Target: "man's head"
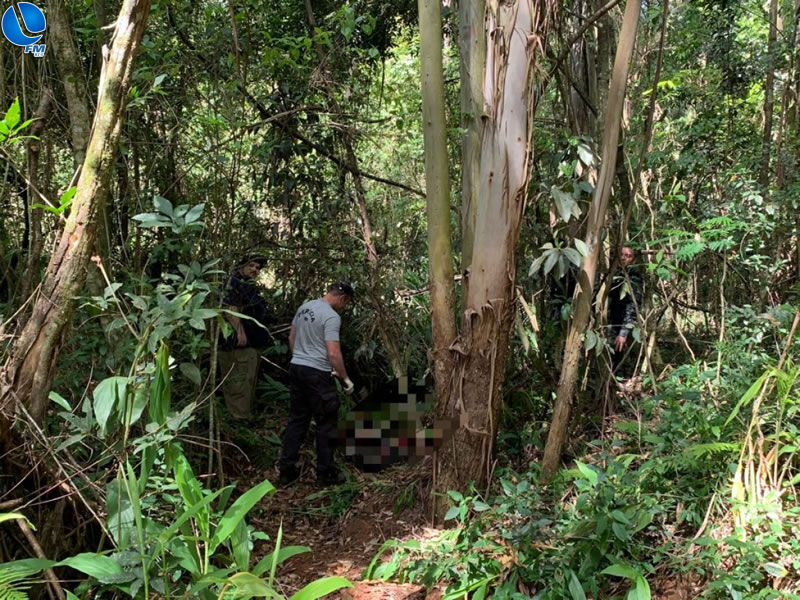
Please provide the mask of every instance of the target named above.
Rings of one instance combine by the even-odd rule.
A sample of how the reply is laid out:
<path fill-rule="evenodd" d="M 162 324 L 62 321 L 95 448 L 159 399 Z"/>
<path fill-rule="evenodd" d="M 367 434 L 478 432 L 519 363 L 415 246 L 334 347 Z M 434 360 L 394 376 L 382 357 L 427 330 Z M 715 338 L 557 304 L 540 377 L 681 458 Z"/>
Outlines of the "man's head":
<path fill-rule="evenodd" d="M 337 312 L 341 312 L 353 298 L 354 294 L 353 288 L 349 282 L 343 281 L 332 284 L 329 288 L 325 297 L 328 302 Z"/>
<path fill-rule="evenodd" d="M 620 258 L 621 265 L 626 268 L 633 264 L 636 258 L 636 254 L 634 250 L 629 246 L 624 246 L 621 251 Z"/>
<path fill-rule="evenodd" d="M 256 277 L 266 261 L 263 257 L 257 256 L 253 256 L 248 258 L 243 262 L 242 262 L 238 270 L 241 275 L 246 279 L 251 279 Z"/>

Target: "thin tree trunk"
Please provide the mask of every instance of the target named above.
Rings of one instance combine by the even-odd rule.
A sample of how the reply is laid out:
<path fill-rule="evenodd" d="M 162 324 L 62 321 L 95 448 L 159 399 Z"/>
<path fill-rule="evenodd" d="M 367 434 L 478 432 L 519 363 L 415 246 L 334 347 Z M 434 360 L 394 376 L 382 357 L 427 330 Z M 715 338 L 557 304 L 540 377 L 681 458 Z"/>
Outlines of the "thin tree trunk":
<path fill-rule="evenodd" d="M 74 46 L 71 34 L 71 29 L 63 0 L 48 0 L 48 15 L 49 33 L 52 39 L 58 66 L 65 92 L 70 120 L 71 136 L 73 155 L 76 167 L 83 165 L 90 136 L 91 122 L 88 104 L 88 97 L 85 85 L 84 75 L 79 56 Z"/>
<path fill-rule="evenodd" d="M 581 270 L 573 304 L 575 309 L 568 333 L 553 416 L 543 456 L 542 469 L 545 475 L 552 475 L 558 468 L 569 423 L 571 406 L 575 393 L 582 347 L 582 337 L 589 323 L 595 276 L 599 256 L 602 249 L 602 235 L 612 183 L 614 178 L 618 143 L 629 67 L 634 47 L 641 4 L 639 0 L 627 0 L 625 13 L 609 91 L 609 98 L 603 135 L 601 170 L 591 206 L 585 241 L 589 251 Z"/>
<path fill-rule="evenodd" d="M 419 12 L 422 103 L 426 174 L 425 185 L 427 197 L 428 232 L 433 340 L 433 371 L 437 398 L 444 398 L 448 393 L 453 361 L 449 348 L 456 336 L 453 298 L 454 288 L 453 280 L 454 274 L 451 242 L 449 165 L 448 161 L 442 56 L 441 0 L 418 0 Z"/>
<path fill-rule="evenodd" d="M 475 217 L 474 247 L 460 335 L 452 347 L 457 353 L 452 394 L 436 402 L 438 415 L 458 427 L 453 435 L 435 454 L 434 492 L 465 488 L 473 480 L 479 485 L 486 482 L 491 471 L 493 447 L 497 429 L 509 336 L 514 310 L 514 286 L 516 270 L 516 254 L 523 212 L 527 199 L 530 168 L 533 107 L 532 79 L 537 70 L 537 63 L 543 56 L 544 36 L 552 6 L 546 1 L 518 0 L 513 2 L 487 4 L 485 28 L 487 47 L 483 87 L 483 133 L 481 141 L 479 187 Z M 444 507 L 438 506 L 435 514 L 440 516 Z"/>
<path fill-rule="evenodd" d="M 762 143 L 762 153 L 759 174 L 759 183 L 763 189 L 767 189 L 769 185 L 770 173 L 770 157 L 771 153 L 774 105 L 774 87 L 776 58 L 777 36 L 778 0 L 770 0 L 770 22 L 767 55 L 768 53 L 768 61 L 765 85 L 764 118 L 764 125 Z"/>
<path fill-rule="evenodd" d="M 40 138 L 51 111 L 53 99 L 51 90 L 46 87 L 41 90 L 39 102 L 29 134 L 31 138 L 28 143 L 28 177 L 29 181 L 28 192 L 28 208 L 30 216 L 30 241 L 28 250 L 27 271 L 26 276 L 22 278 L 21 297 L 26 298 L 35 284 L 38 283 L 39 267 L 43 248 L 42 225 L 42 209 L 32 209 L 31 205 L 37 203 L 46 204 L 36 191 L 43 188 L 39 180 L 41 146 L 42 142 Z"/>
<path fill-rule="evenodd" d="M 152 0 L 125 0 L 118 16 L 111 49 L 104 53 L 105 61 L 101 75 L 98 96 L 98 108 L 94 121 L 93 131 L 73 201 L 72 209 L 59 243 L 50 260 L 42 287 L 42 293 L 34 308 L 32 316 L 22 331 L 4 369 L 0 405 L 14 396 L 26 405 L 31 415 L 40 422 L 44 415 L 51 381 L 56 369 L 55 363 L 61 342 L 69 325 L 74 306 L 74 298 L 81 293 L 97 230 L 99 212 L 108 197 L 110 178 L 113 173 L 125 103 L 129 91 L 133 60 L 141 41 Z"/>
<path fill-rule="evenodd" d="M 485 0 L 459 1 L 459 44 L 461 55 L 461 125 L 465 132 L 462 144 L 462 175 L 461 198 L 462 202 L 461 229 L 461 270 L 466 273 L 472 262 L 475 223 L 480 177 L 480 155 L 483 108 L 483 85 L 486 54 L 486 38 L 484 28 Z"/>

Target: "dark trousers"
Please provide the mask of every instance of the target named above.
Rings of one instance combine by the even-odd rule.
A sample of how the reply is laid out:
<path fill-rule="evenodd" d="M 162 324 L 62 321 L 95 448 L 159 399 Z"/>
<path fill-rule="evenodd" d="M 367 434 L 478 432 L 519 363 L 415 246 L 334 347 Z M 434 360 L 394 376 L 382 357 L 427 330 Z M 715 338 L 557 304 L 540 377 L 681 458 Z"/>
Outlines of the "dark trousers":
<path fill-rule="evenodd" d="M 312 418 L 316 426 L 317 474 L 325 474 L 334 470 L 334 452 L 336 443 L 339 400 L 336 386 L 331 373 L 305 366 L 289 364 L 290 386 L 289 420 L 285 431 L 282 451 L 279 463 L 281 471 L 289 471 L 295 468 L 300 449 Z"/>

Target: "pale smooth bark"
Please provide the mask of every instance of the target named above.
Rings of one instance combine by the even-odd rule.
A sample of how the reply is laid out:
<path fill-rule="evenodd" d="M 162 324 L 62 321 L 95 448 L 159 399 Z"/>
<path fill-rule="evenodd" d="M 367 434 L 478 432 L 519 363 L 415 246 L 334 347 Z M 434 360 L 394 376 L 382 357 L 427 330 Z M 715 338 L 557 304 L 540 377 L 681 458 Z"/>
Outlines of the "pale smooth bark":
<path fill-rule="evenodd" d="M 626 7 L 609 90 L 607 111 L 604 125 L 600 172 L 589 214 L 585 243 L 590 251 L 583 263 L 575 293 L 573 318 L 568 332 L 552 421 L 545 448 L 542 465 L 544 475 L 551 475 L 558 469 L 563 445 L 566 437 L 572 404 L 575 393 L 583 342 L 583 335 L 589 323 L 596 270 L 602 246 L 602 236 L 611 188 L 615 173 L 618 140 L 620 135 L 622 113 L 630 63 L 634 47 L 641 4 L 639 0 L 627 0 Z"/>
<path fill-rule="evenodd" d="M 466 272 L 470 267 L 472 259 L 476 211 L 480 177 L 480 157 L 483 105 L 483 85 L 486 51 L 486 37 L 484 29 L 485 0 L 475 0 L 470 2 L 459 2 L 459 45 L 461 56 L 460 70 L 461 78 L 461 125 L 465 131 L 462 143 L 462 176 L 461 197 L 462 201 L 461 228 L 461 260 L 462 272 Z"/>
<path fill-rule="evenodd" d="M 469 482 L 484 483 L 491 472 L 493 447 L 497 429 L 509 336 L 513 315 L 517 249 L 522 218 L 528 194 L 533 105 L 532 80 L 537 61 L 543 56 L 543 39 L 550 13 L 550 2 L 537 0 L 520 0 L 513 2 L 487 4 L 485 25 L 486 51 L 483 85 L 482 134 L 480 150 L 479 186 L 475 209 L 474 246 L 460 334 L 452 348 L 457 354 L 451 395 L 437 402 L 437 415 L 455 424 L 455 432 L 436 453 L 433 490 L 440 493 L 451 489 L 465 489 Z"/>
<path fill-rule="evenodd" d="M 453 362 L 449 347 L 456 335 L 453 298 L 454 292 L 454 272 L 451 239 L 450 206 L 450 184 L 447 146 L 442 51 L 441 0 L 419 0 L 421 80 L 426 177 L 425 183 L 428 221 L 428 243 L 433 339 L 433 369 L 437 398 L 444 398 L 448 392 Z"/>
<path fill-rule="evenodd" d="M 69 326 L 76 298 L 82 291 L 97 231 L 98 215 L 109 195 L 110 181 L 116 160 L 122 118 L 129 89 L 133 60 L 141 42 L 152 0 L 125 0 L 117 18 L 112 47 L 104 52 L 104 63 L 99 84 L 98 105 L 91 136 L 70 214 L 59 242 L 50 260 L 42 286 L 42 292 L 34 307 L 32 315 L 20 335 L 3 370 L 0 405 L 14 397 L 26 405 L 31 415 L 39 421 L 44 415 L 52 379 L 57 369 L 56 360 L 62 340 Z"/>

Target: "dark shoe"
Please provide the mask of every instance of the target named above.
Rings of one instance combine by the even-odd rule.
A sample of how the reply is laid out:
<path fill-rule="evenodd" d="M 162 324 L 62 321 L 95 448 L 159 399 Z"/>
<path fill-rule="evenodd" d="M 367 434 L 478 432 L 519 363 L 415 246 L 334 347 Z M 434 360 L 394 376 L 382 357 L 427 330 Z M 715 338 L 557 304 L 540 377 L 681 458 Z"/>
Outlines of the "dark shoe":
<path fill-rule="evenodd" d="M 281 470 L 278 481 L 279 485 L 283 486 L 287 486 L 291 484 L 299 478 L 300 472 L 295 468 L 291 469 Z"/>
<path fill-rule="evenodd" d="M 339 485 L 345 483 L 346 479 L 340 472 L 335 470 L 317 474 L 316 485 L 325 487 Z"/>

